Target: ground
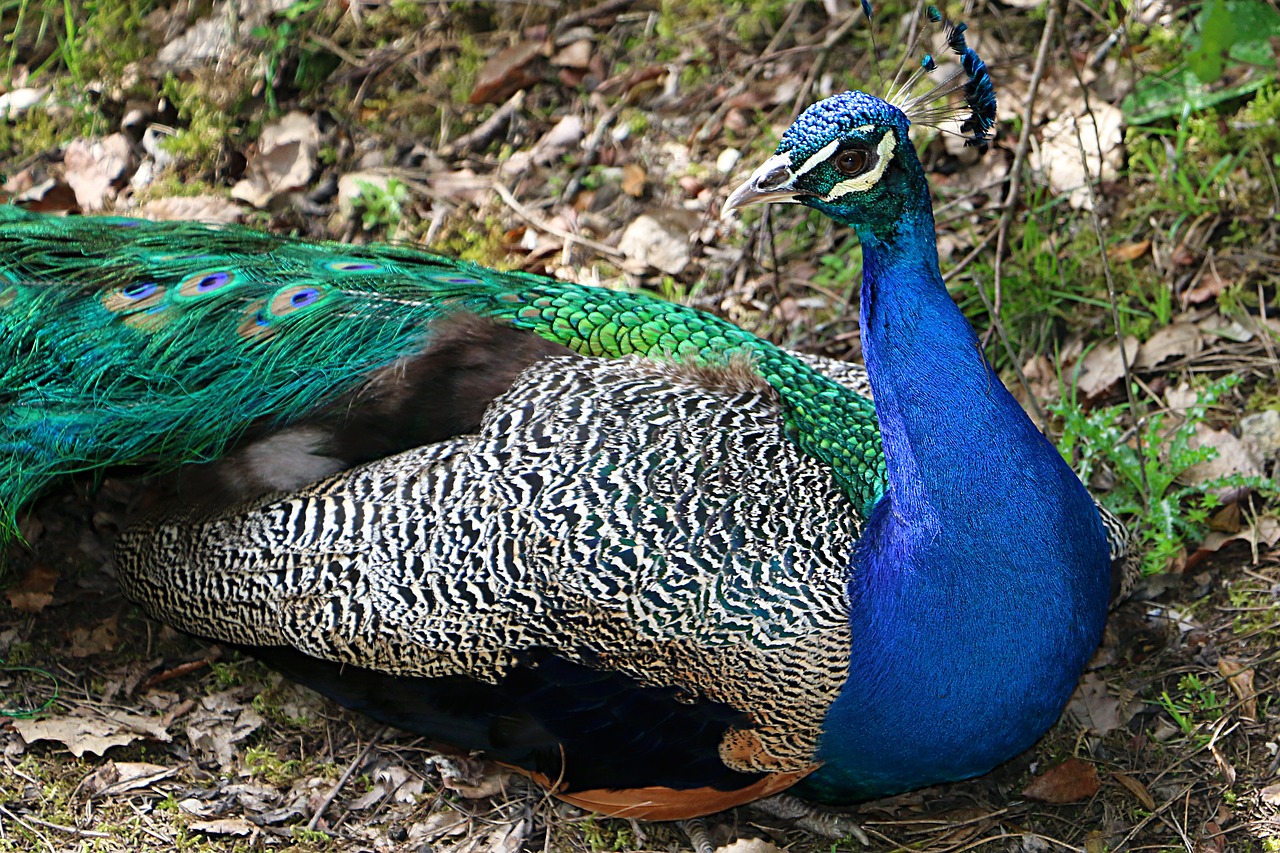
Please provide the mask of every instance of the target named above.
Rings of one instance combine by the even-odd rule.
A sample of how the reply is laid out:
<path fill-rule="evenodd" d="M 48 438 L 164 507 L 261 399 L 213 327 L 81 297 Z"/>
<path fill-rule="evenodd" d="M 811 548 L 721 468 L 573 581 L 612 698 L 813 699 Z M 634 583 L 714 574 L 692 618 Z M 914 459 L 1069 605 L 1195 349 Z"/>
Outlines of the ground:
<path fill-rule="evenodd" d="M 855 813 L 875 850 L 1280 851 L 1280 650 L 1280 561 L 1267 550 L 1280 534 L 1271 499 L 1280 440 L 1276 319 L 1278 96 L 1269 36 L 1280 32 L 1275 11 L 1255 0 L 1213 0 L 1192 9 L 1152 3 L 1139 12 L 1099 1 L 1060 7 L 1023 0 L 970 9 L 971 42 L 990 62 L 1002 105 L 997 138 L 985 153 L 925 132 L 918 143 L 934 186 L 943 272 L 1005 379 L 1108 503 L 1138 529 L 1144 578 L 1112 615 L 1104 643 L 1063 720 L 1032 750 L 982 778 L 863 805 Z M 133 0 L 116 4 L 27 2 L 0 7 L 9 45 L 0 126 L 2 192 L 31 208 L 229 220 L 315 237 L 410 241 L 443 253 L 590 282 L 650 288 L 795 347 L 856 359 L 859 252 L 851 236 L 798 208 L 721 223 L 715 215 L 729 188 L 772 150 L 780 131 L 804 104 L 848 86 L 883 92 L 905 44 L 910 9 L 889 3 L 875 10 L 876 55 L 860 8 L 767 0 L 493 4 L 292 2 L 226 5 Z M 129 471 L 65 484 L 22 517 L 25 546 L 9 546 L 0 609 L 0 761 L 0 850 L 677 850 L 689 842 L 675 827 L 592 818 L 484 765 L 437 763 L 427 745 L 338 709 L 249 661 L 152 623 L 120 596 L 111 571 L 110 541 L 143 486 Z M 862 849 L 854 839 L 831 841 L 745 809 L 710 821 L 713 839 L 758 838 L 795 851 Z"/>

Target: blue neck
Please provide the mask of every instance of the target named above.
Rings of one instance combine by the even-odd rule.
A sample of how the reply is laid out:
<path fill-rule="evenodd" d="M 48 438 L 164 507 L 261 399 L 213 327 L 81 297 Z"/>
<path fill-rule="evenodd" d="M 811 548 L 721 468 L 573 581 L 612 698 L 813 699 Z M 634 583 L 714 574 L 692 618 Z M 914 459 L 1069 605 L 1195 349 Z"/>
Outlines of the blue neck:
<path fill-rule="evenodd" d="M 939 272 L 932 215 L 923 175 L 918 175 L 918 202 L 907 207 L 890 234 L 857 225 L 864 253 L 861 317 L 863 349 L 883 440 L 888 486 L 856 551 L 849 590 L 853 648 L 848 681 L 828 715 L 820 755 L 827 763 L 803 784 L 807 795 L 835 801 L 862 799 L 980 774 L 1030 746 L 1057 718 L 1101 636 L 1109 592 L 1109 559 L 1101 522 L 1085 488 L 1004 387 L 986 361 L 975 335 L 949 296 Z"/>

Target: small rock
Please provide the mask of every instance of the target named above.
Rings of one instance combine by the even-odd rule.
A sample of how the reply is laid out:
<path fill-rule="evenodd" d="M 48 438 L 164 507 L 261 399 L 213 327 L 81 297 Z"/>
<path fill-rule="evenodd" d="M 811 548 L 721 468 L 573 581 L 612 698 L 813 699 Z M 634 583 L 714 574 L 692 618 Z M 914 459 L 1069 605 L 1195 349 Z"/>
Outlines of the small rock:
<path fill-rule="evenodd" d="M 1280 456 L 1280 411 L 1268 410 L 1263 412 L 1245 416 L 1239 422 L 1241 438 L 1254 449 L 1261 458 L 1269 459 Z"/>
<path fill-rule="evenodd" d="M 741 152 L 735 148 L 729 147 L 721 151 L 716 160 L 716 168 L 719 173 L 724 174 L 729 174 L 733 170 L 741 158 Z"/>
<path fill-rule="evenodd" d="M 652 214 L 643 214 L 629 224 L 619 240 L 618 248 L 630 262 L 628 266 L 634 271 L 641 272 L 647 267 L 653 267 L 662 272 L 674 275 L 684 270 L 691 260 L 690 236 L 697 223 L 696 218 L 691 223 L 685 211 L 670 210 Z"/>

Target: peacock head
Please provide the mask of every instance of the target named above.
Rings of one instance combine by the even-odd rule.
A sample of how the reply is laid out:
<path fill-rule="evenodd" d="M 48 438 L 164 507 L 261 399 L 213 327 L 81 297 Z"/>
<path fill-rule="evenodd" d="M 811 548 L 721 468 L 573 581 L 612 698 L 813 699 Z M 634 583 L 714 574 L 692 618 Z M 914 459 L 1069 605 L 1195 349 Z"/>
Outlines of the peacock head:
<path fill-rule="evenodd" d="M 764 203 L 797 203 L 816 208 L 838 221 L 856 228 L 863 239 L 890 240 L 903 229 L 917 228 L 930 209 L 924 174 L 908 131 L 913 123 L 933 126 L 945 131 L 947 122 L 959 120 L 959 133 L 971 145 L 984 145 L 994 125 L 996 106 L 994 89 L 985 64 L 966 43 L 964 23 L 946 26 L 947 44 L 960 59 L 960 66 L 952 76 L 921 96 L 908 95 L 920 77 L 939 69 L 932 56 L 926 53 L 916 73 L 903 84 L 891 86 L 899 95 L 885 100 L 854 90 L 833 96 L 808 107 L 783 135 L 776 151 L 725 202 L 721 215 L 749 205 Z M 953 107 L 937 103 L 954 93 L 962 93 L 964 99 Z M 930 20 L 941 24 L 939 12 L 930 7 Z"/>
<path fill-rule="evenodd" d="M 876 234 L 901 222 L 908 205 L 922 203 L 919 193 L 925 177 L 908 133 L 910 122 L 900 108 L 861 92 L 844 92 L 810 106 L 783 135 L 776 152 L 728 197 L 721 215 L 746 206 L 763 203 L 797 203 L 816 208 L 839 221 Z"/>

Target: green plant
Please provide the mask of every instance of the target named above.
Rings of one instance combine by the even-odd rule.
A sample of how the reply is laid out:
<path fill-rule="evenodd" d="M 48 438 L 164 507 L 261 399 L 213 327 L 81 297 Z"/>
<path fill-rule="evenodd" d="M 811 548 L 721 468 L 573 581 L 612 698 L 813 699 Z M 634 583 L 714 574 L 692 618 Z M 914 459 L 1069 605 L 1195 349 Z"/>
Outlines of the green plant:
<path fill-rule="evenodd" d="M 1177 696 L 1171 696 L 1168 690 L 1163 691 L 1157 701 L 1179 727 L 1183 734 L 1189 737 L 1194 736 L 1202 723 L 1216 721 L 1221 717 L 1224 709 L 1224 703 L 1213 688 L 1205 684 L 1200 677 L 1192 673 L 1187 673 L 1179 680 Z M 1207 734 L 1198 736 L 1207 740 Z"/>
<path fill-rule="evenodd" d="M 1199 391 L 1196 401 L 1179 421 L 1164 412 L 1153 412 L 1128 431 L 1122 428 L 1128 414 L 1127 403 L 1085 411 L 1075 398 L 1073 389 L 1049 409 L 1061 420 L 1062 430 L 1058 445 L 1060 451 L 1088 483 L 1095 474 L 1109 473 L 1115 484 L 1102 500 L 1116 514 L 1137 516 L 1132 523 L 1144 573 L 1160 572 L 1187 546 L 1204 538 L 1210 513 L 1221 504 L 1216 491 L 1225 488 L 1248 488 L 1274 495 L 1276 485 L 1267 479 L 1235 475 L 1189 485 L 1179 485 L 1179 478 L 1193 466 L 1215 458 L 1218 452 L 1210 446 L 1196 446 L 1193 440 L 1198 426 L 1205 423 L 1210 409 L 1222 395 L 1239 383 L 1239 378 L 1229 376 L 1214 381 Z"/>
<path fill-rule="evenodd" d="M 362 227 L 368 232 L 381 227 L 393 227 L 399 222 L 403 214 L 403 204 L 409 197 L 408 187 L 397 179 L 389 178 L 384 185 L 365 181 L 358 181 L 359 193 L 353 201 L 353 209 L 360 214 Z"/>

